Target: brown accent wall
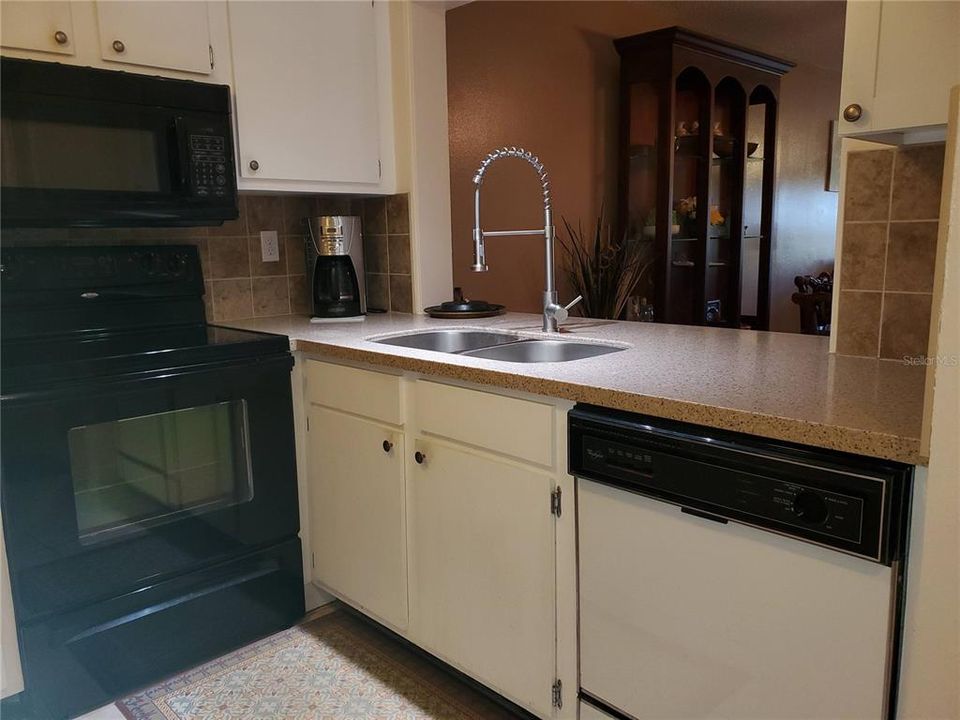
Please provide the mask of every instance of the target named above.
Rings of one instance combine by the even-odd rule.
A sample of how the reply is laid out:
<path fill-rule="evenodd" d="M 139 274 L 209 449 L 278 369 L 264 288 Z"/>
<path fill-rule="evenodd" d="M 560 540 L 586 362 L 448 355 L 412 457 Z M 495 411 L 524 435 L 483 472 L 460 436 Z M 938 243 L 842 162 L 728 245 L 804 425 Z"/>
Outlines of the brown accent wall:
<path fill-rule="evenodd" d="M 557 228 L 562 216 L 590 227 L 603 202 L 609 217 L 615 216 L 619 58 L 611 44 L 614 38 L 677 25 L 798 62 L 782 82 L 771 286 L 771 330 L 799 331 L 799 312 L 790 300 L 793 276 L 831 270 L 834 255 L 837 194 L 825 192 L 829 121 L 836 116 L 839 94 L 845 2 L 784 2 L 473 2 L 447 12 L 447 53 L 454 281 L 469 296 L 504 303 L 514 310 L 539 312 L 544 279 L 542 243 L 533 238 L 497 238 L 487 241 L 488 274 L 469 272 L 472 256 L 473 172 L 488 150 L 504 145 L 521 145 L 538 154 L 551 174 Z M 483 194 L 484 228 L 492 230 L 543 226 L 535 174 L 520 162 L 505 160 L 494 165 L 485 178 Z M 563 280 L 560 299 L 568 298 Z"/>

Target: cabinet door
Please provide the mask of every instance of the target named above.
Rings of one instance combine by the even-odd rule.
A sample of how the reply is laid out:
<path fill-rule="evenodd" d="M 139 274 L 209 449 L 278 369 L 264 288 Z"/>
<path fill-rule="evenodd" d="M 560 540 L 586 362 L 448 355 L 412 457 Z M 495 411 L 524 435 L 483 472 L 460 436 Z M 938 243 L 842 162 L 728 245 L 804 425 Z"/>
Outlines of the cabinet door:
<path fill-rule="evenodd" d="M 398 628 L 405 628 L 407 620 L 406 551 L 404 513 L 404 487 L 403 434 L 389 427 L 314 405 L 310 408 L 309 443 L 309 490 L 311 542 L 314 562 L 313 579 L 373 615 Z"/>
<path fill-rule="evenodd" d="M 366 2 L 240 2 L 229 3 L 241 177 L 283 180 L 377 183 L 379 179 L 379 139 L 376 13 L 382 10 Z"/>
<path fill-rule="evenodd" d="M 0 6 L 2 17 L 0 25 L 0 43 L 5 48 L 36 51 L 66 55 L 75 55 L 73 20 L 70 1 L 49 1 L 5 0 Z"/>
<path fill-rule="evenodd" d="M 839 130 L 843 134 L 882 132 L 946 124 L 950 88 L 960 81 L 960 2 L 935 2 L 915 3 L 881 0 L 865 0 L 847 3 Z M 843 109 L 854 104 L 862 108 L 861 118 L 853 121 L 843 118 Z"/>
<path fill-rule="evenodd" d="M 424 454 L 423 463 L 408 462 L 408 478 L 411 599 L 411 639 L 461 670 L 543 718 L 552 714 L 551 688 L 556 672 L 555 519 L 550 510 L 551 477 L 543 472 L 446 443 L 418 440 L 415 448 Z"/>
<path fill-rule="evenodd" d="M 101 56 L 105 61 L 206 74 L 211 73 L 210 38 L 207 2 L 188 1 L 172 3 L 164 0 L 111 0 L 97 3 Z"/>
<path fill-rule="evenodd" d="M 840 102 L 840 116 L 838 122 L 838 132 L 842 134 L 869 132 L 874 128 L 874 113 L 873 100 L 876 77 L 878 40 L 880 25 L 881 5 L 880 0 L 863 0 L 848 3 L 846 7 L 844 47 Z M 858 120 L 846 120 L 843 115 L 843 109 L 851 105 L 859 105 L 863 111 Z"/>
<path fill-rule="evenodd" d="M 877 59 L 875 110 L 878 129 L 895 129 L 947 124 L 950 88 L 960 82 L 960 2 L 932 2 L 920 3 L 884 1 L 882 11 Z"/>

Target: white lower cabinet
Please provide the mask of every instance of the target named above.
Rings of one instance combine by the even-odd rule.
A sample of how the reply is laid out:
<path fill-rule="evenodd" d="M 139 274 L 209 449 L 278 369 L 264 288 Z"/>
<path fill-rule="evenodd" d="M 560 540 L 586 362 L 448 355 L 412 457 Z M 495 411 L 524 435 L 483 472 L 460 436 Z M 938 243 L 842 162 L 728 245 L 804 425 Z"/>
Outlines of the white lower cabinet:
<path fill-rule="evenodd" d="M 569 403 L 473 389 L 429 379 L 307 359 L 306 364 L 309 529 L 315 583 L 400 633 L 406 638 L 540 718 L 576 718 L 576 592 L 574 498 L 572 479 L 565 473 L 565 415 Z M 556 513 L 554 498 L 562 497 L 563 512 Z"/>
<path fill-rule="evenodd" d="M 613 716 L 609 715 L 606 713 L 585 702 L 581 701 L 579 707 L 579 720 L 613 720 Z"/>
<path fill-rule="evenodd" d="M 551 687 L 556 675 L 556 633 L 555 516 L 549 511 L 553 477 L 544 471 L 486 455 L 466 447 L 418 438 L 414 446 L 423 462 L 408 463 L 409 504 L 408 509 L 411 599 L 411 640 L 542 717 L 552 713 Z"/>
<path fill-rule="evenodd" d="M 313 404 L 309 409 L 310 533 L 314 580 L 370 614 L 398 629 L 407 626 L 407 590 L 404 497 L 403 433 L 387 426 Z"/>

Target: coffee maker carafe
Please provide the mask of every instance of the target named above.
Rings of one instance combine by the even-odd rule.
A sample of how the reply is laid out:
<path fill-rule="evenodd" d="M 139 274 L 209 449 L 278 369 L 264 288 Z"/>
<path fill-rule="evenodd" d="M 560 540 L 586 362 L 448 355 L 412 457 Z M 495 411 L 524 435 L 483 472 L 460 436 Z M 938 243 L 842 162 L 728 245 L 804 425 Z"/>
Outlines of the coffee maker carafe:
<path fill-rule="evenodd" d="M 307 259 L 312 301 L 312 322 L 360 321 L 366 312 L 363 259 L 363 247 L 360 218 L 353 216 L 320 216 L 308 219 Z"/>

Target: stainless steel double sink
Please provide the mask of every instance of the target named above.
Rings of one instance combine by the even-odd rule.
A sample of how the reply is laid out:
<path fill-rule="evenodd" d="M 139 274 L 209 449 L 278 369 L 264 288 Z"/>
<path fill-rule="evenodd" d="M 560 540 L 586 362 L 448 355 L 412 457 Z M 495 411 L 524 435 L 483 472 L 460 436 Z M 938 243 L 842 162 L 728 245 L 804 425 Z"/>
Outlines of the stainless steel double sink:
<path fill-rule="evenodd" d="M 377 343 L 509 362 L 524 363 L 563 362 L 599 356 L 620 351 L 626 348 L 572 340 L 534 339 L 508 332 L 451 329 L 445 330 L 414 332 L 373 340 Z"/>

